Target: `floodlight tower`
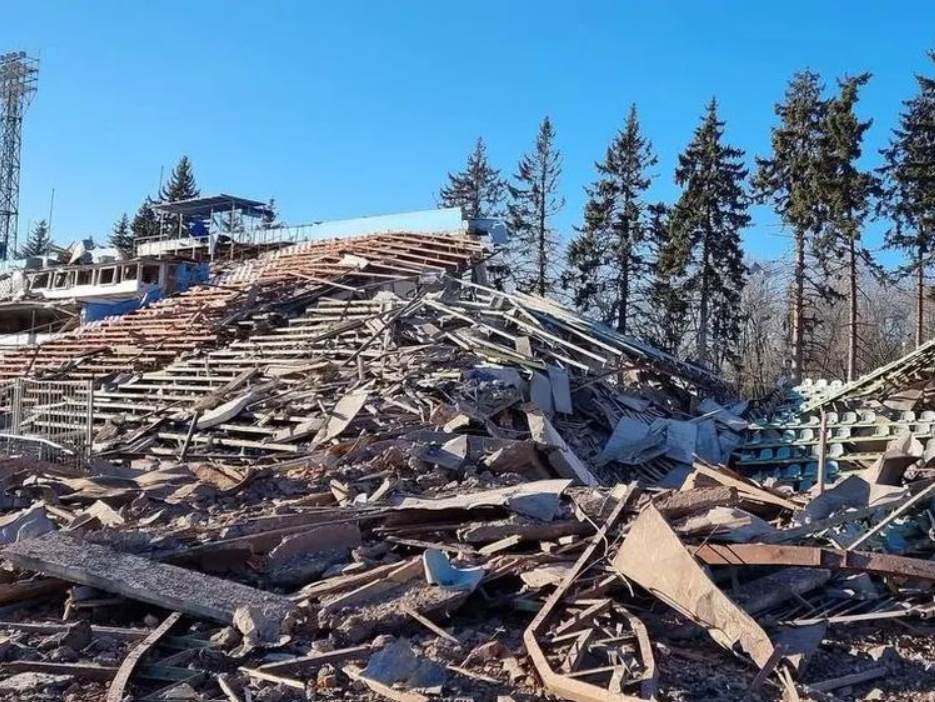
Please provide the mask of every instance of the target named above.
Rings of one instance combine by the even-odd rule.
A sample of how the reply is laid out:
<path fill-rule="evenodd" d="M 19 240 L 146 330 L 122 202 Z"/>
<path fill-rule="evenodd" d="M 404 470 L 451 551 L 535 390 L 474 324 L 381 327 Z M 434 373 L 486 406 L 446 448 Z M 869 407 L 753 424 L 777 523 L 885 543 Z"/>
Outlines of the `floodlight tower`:
<path fill-rule="evenodd" d="M 12 246 L 16 242 L 19 199 L 19 185 L 23 116 L 37 89 L 38 60 L 27 56 L 24 52 L 13 52 L 0 55 L 0 259 L 8 259 L 13 255 Z"/>

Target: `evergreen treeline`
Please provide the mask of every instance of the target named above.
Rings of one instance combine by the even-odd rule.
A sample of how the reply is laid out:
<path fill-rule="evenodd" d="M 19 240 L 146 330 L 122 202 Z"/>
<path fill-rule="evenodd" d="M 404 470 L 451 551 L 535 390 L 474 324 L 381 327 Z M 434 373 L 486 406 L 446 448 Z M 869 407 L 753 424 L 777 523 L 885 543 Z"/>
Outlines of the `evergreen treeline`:
<path fill-rule="evenodd" d="M 461 206 L 466 217 L 504 217 L 513 236 L 489 274 L 497 287 L 558 297 L 623 333 L 638 335 L 666 350 L 726 372 L 749 392 L 766 392 L 778 378 L 798 380 L 808 375 L 852 378 L 925 342 L 935 330 L 935 315 L 928 304 L 935 296 L 927 284 L 927 271 L 935 259 L 935 78 L 917 76 L 917 93 L 906 101 L 877 169 L 863 167 L 864 141 L 873 121 L 859 117 L 859 100 L 871 74 L 843 76 L 829 89 L 815 72 L 803 71 L 793 75 L 776 107 L 769 152 L 751 156 L 730 143 L 728 126 L 712 98 L 678 161 L 672 178 L 680 191 L 672 203 L 656 202 L 649 195 L 658 158 L 634 104 L 598 162 L 577 228 L 562 242 L 552 220 L 565 204 L 560 185 L 563 161 L 550 117 L 543 118 L 532 149 L 521 158 L 511 180 L 490 164 L 484 139 L 478 139 L 463 171 L 449 175 L 439 194 L 439 206 Z M 751 264 L 744 256 L 741 234 L 751 224 L 750 206 L 770 205 L 791 237 L 790 262 Z M 885 247 L 905 252 L 906 263 L 895 270 L 883 270 L 863 241 L 864 228 L 874 218 L 886 222 Z"/>
<path fill-rule="evenodd" d="M 133 255 L 136 239 L 160 235 L 160 223 L 152 207 L 155 202 L 174 202 L 198 197 L 200 193 L 196 183 L 193 167 L 189 158 L 183 155 L 171 173 L 167 181 L 161 186 L 157 198 L 153 199 L 148 194 L 131 220 L 125 212 L 114 225 L 110 238 L 110 244 L 128 257 Z"/>

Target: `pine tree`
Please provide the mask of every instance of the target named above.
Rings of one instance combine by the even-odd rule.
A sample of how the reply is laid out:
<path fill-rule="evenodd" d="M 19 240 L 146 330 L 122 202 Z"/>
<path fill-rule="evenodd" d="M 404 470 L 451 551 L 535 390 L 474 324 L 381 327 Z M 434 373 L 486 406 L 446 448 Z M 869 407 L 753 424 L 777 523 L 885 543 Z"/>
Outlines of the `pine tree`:
<path fill-rule="evenodd" d="M 924 342 L 925 272 L 935 257 L 935 79 L 916 75 L 919 90 L 917 95 L 905 102 L 898 126 L 893 131 L 889 146 L 881 151 L 886 164 L 880 169 L 885 183 L 883 195 L 878 204 L 877 212 L 887 217 L 891 223 L 885 239 L 887 247 L 905 250 L 910 258 L 910 263 L 899 270 L 901 275 L 914 274 L 916 278 L 915 342 L 917 347 Z M 935 51 L 928 55 L 935 61 Z"/>
<path fill-rule="evenodd" d="M 864 134 L 871 125 L 873 120 L 861 121 L 854 112 L 859 96 L 859 89 L 869 81 L 870 73 L 840 79 L 838 95 L 831 99 L 823 124 L 820 186 L 828 211 L 826 226 L 818 245 L 824 255 L 845 257 L 848 310 L 847 380 L 855 379 L 857 372 L 858 333 L 858 280 L 861 264 L 872 270 L 874 265 L 869 251 L 861 246 L 862 227 L 874 197 L 879 194 L 879 182 L 874 173 L 858 168 Z"/>
<path fill-rule="evenodd" d="M 635 105 L 630 110 L 625 124 L 608 147 L 604 161 L 596 164 L 599 179 L 586 190 L 588 197 L 585 207 L 584 222 L 577 237 L 569 246 L 564 282 L 571 292 L 574 303 L 580 310 L 597 315 L 624 334 L 629 330 L 636 306 L 637 294 L 650 269 L 645 254 L 645 224 L 647 206 L 643 198 L 651 180 L 647 172 L 656 162 L 651 143 L 642 135 Z"/>
<path fill-rule="evenodd" d="M 134 256 L 134 238 L 129 219 L 125 212 L 120 219 L 115 224 L 109 240 L 111 246 L 119 250 L 127 258 Z"/>
<path fill-rule="evenodd" d="M 807 299 L 831 300 L 835 294 L 828 282 L 827 270 L 830 262 L 814 256 L 814 243 L 821 234 L 825 213 L 820 184 L 822 129 L 828 102 L 822 98 L 823 87 L 817 74 L 805 70 L 794 75 L 787 88 L 783 101 L 774 107 L 780 122 L 771 132 L 772 154 L 767 158 L 757 158 L 757 171 L 753 183 L 755 195 L 759 202 L 770 202 L 784 224 L 792 230 L 794 260 L 790 295 L 791 349 L 791 373 L 795 381 L 800 380 L 805 367 L 807 338 L 814 331 L 816 320 L 805 312 Z"/>
<path fill-rule="evenodd" d="M 265 228 L 270 228 L 278 226 L 278 213 L 275 201 L 275 198 L 270 198 L 268 205 L 268 211 L 262 218 L 262 226 Z"/>
<path fill-rule="evenodd" d="M 51 244 L 51 238 L 48 224 L 46 220 L 42 219 L 37 222 L 30 233 L 25 244 L 18 254 L 20 258 L 45 256 L 44 255 L 48 254 Z"/>
<path fill-rule="evenodd" d="M 663 350 L 678 356 L 684 340 L 689 308 L 688 303 L 681 290 L 685 273 L 684 261 L 672 236 L 672 228 L 669 221 L 670 212 L 664 203 L 657 203 L 648 207 L 647 235 L 653 277 L 649 287 L 646 319 L 641 327 L 642 336 Z"/>
<path fill-rule="evenodd" d="M 160 199 L 164 202 L 175 202 L 198 197 L 200 193 L 197 187 L 191 162 L 187 156 L 183 155 L 170 175 L 169 179 L 160 190 Z"/>
<path fill-rule="evenodd" d="M 719 366 L 735 360 L 734 345 L 740 329 L 740 298 L 747 271 L 744 263 L 740 231 L 749 224 L 748 199 L 744 186 L 747 171 L 743 164 L 744 151 L 723 143 L 724 123 L 718 117 L 716 99 L 711 99 L 706 114 L 684 153 L 680 155 L 674 179 L 683 189 L 671 215 L 673 267 L 685 267 L 684 291 L 695 297 L 698 307 L 696 355 L 701 362 Z"/>
<path fill-rule="evenodd" d="M 551 219 L 564 205 L 564 198 L 557 193 L 563 158 L 554 145 L 555 133 L 550 120 L 546 115 L 540 126 L 534 151 L 521 157 L 515 176 L 516 185 L 508 185 L 509 199 L 507 209 L 510 234 L 510 274 L 518 290 L 544 296 L 552 292 L 556 283 L 558 238 L 551 226 Z"/>
<path fill-rule="evenodd" d="M 484 138 L 478 138 L 472 152 L 468 158 L 465 170 L 458 173 L 448 173 L 448 183 L 439 190 L 439 207 L 461 207 L 464 217 L 471 219 L 487 217 L 497 217 L 501 215 L 506 185 L 500 175 L 500 171 L 491 167 L 488 162 Z"/>
<path fill-rule="evenodd" d="M 569 243 L 566 253 L 566 265 L 562 277 L 563 287 L 569 291 L 572 304 L 578 309 L 586 313 L 594 315 L 607 321 L 609 316 L 602 312 L 602 295 L 604 287 L 600 274 L 604 256 L 596 232 L 583 227 L 577 236 Z"/>
<path fill-rule="evenodd" d="M 152 208 L 153 202 L 151 198 L 147 196 L 135 215 L 131 223 L 130 227 L 134 243 L 142 239 L 159 236 L 160 232 L 160 223 L 155 213 Z"/>

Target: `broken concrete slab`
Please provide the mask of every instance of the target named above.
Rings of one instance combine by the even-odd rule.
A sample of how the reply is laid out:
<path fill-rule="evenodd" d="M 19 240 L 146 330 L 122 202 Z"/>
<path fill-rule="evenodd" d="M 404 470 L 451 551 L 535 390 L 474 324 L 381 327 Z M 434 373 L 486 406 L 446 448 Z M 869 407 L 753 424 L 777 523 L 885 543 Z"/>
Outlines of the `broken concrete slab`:
<path fill-rule="evenodd" d="M 401 684 L 407 689 L 438 694 L 448 677 L 445 668 L 430 660 L 416 655 L 407 639 L 397 639 L 387 646 L 372 654 L 366 667 L 362 672 L 365 677 L 388 685 Z"/>
<path fill-rule="evenodd" d="M 294 612 L 294 606 L 287 598 L 229 581 L 117 551 L 108 547 L 88 542 L 57 532 L 51 532 L 40 537 L 7 546 L 2 552 L 2 556 L 19 568 L 36 571 L 64 580 L 89 586 L 168 609 L 231 624 L 237 609 L 244 606 L 254 607 L 280 622 L 285 622 Z"/>

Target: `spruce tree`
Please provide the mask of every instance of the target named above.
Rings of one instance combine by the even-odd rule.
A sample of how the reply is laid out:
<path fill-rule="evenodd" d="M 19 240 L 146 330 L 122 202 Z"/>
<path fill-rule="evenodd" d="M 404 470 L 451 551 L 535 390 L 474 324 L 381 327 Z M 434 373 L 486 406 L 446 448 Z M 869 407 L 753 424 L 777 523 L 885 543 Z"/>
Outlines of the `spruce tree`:
<path fill-rule="evenodd" d="M 566 253 L 566 265 L 562 275 L 563 286 L 570 294 L 571 303 L 580 311 L 608 321 L 608 316 L 602 312 L 602 292 L 604 288 L 600 275 L 604 256 L 597 235 L 593 230 L 582 228 L 579 233 L 568 245 Z"/>
<path fill-rule="evenodd" d="M 604 161 L 596 164 L 599 179 L 586 190 L 588 197 L 585 207 L 584 222 L 577 237 L 569 246 L 565 284 L 570 289 L 574 303 L 580 310 L 596 315 L 625 334 L 629 329 L 637 306 L 636 301 L 649 271 L 645 251 L 646 203 L 643 198 L 651 180 L 648 170 L 657 162 L 651 144 L 641 131 L 635 105 L 630 110 L 625 124 L 608 147 Z"/>
<path fill-rule="evenodd" d="M 554 143 L 555 134 L 550 119 L 546 116 L 540 126 L 534 150 L 522 157 L 518 165 L 514 185 L 508 185 L 509 199 L 507 210 L 510 233 L 509 259 L 510 275 L 517 289 L 523 292 L 532 292 L 543 296 L 552 292 L 556 283 L 558 238 L 551 225 L 551 219 L 564 205 L 564 199 L 557 193 L 562 166 L 562 158 Z"/>
<path fill-rule="evenodd" d="M 641 329 L 642 336 L 663 350 L 678 356 L 684 340 L 688 320 L 689 304 L 681 289 L 685 273 L 685 263 L 672 236 L 672 229 L 669 221 L 670 211 L 664 203 L 657 203 L 648 207 L 647 236 L 649 247 L 652 275 L 648 293 L 647 313 Z"/>
<path fill-rule="evenodd" d="M 164 202 L 175 202 L 198 197 L 200 193 L 197 187 L 191 162 L 187 156 L 183 155 L 171 173 L 169 179 L 160 190 L 160 199 Z"/>
<path fill-rule="evenodd" d="M 913 98 L 905 102 L 898 126 L 894 128 L 889 146 L 881 151 L 886 164 L 880 169 L 884 179 L 884 191 L 876 212 L 887 217 L 891 224 L 885 238 L 886 246 L 905 250 L 911 262 L 899 270 L 901 275 L 914 274 L 916 279 L 915 342 L 918 347 L 924 340 L 925 272 L 935 257 L 935 79 L 917 75 L 918 93 Z M 935 60 L 935 51 L 929 56 Z"/>
<path fill-rule="evenodd" d="M 275 198 L 270 198 L 268 205 L 268 212 L 262 216 L 262 226 L 265 228 L 271 228 L 278 225 L 278 213 L 275 201 Z"/>
<path fill-rule="evenodd" d="M 500 175 L 500 171 L 491 167 L 487 159 L 486 146 L 483 138 L 478 138 L 474 148 L 469 157 L 464 171 L 457 173 L 448 173 L 448 183 L 439 190 L 439 207 L 461 207 L 464 217 L 471 219 L 487 217 L 497 217 L 501 215 L 506 186 L 505 182 Z"/>
<path fill-rule="evenodd" d="M 749 224 L 748 197 L 744 187 L 747 171 L 743 164 L 744 151 L 723 143 L 724 123 L 718 117 L 716 100 L 712 98 L 703 119 L 688 147 L 679 157 L 674 180 L 683 189 L 671 215 L 673 265 L 685 269 L 684 290 L 697 300 L 697 335 L 695 355 L 701 362 L 721 366 L 725 361 L 735 361 L 734 345 L 740 330 L 740 298 L 747 271 L 744 263 L 740 231 Z"/>
<path fill-rule="evenodd" d="M 50 230 L 46 219 L 37 221 L 29 235 L 26 242 L 20 250 L 19 255 L 20 258 L 44 256 L 49 253 L 51 242 Z"/>
<path fill-rule="evenodd" d="M 831 300 L 835 294 L 828 282 L 827 272 L 830 262 L 816 255 L 815 241 L 821 235 L 825 213 L 820 184 L 822 131 L 828 102 L 822 98 L 823 87 L 818 75 L 807 70 L 794 75 L 787 88 L 783 101 L 774 107 L 780 123 L 772 129 L 771 140 L 772 154 L 766 158 L 757 158 L 757 171 L 753 181 L 754 193 L 759 202 L 769 202 L 793 235 L 793 270 L 790 294 L 791 358 L 791 373 L 795 381 L 800 380 L 806 364 L 806 347 L 817 322 L 814 316 L 807 315 L 807 299 Z"/>
<path fill-rule="evenodd" d="M 134 238 L 129 219 L 125 212 L 120 219 L 115 223 L 109 240 L 111 246 L 119 250 L 125 257 L 129 258 L 134 255 Z"/>
<path fill-rule="evenodd" d="M 827 256 L 844 257 L 847 283 L 848 329 L 847 358 L 847 380 L 853 380 L 857 374 L 858 332 L 858 281 L 861 265 L 874 271 L 874 265 L 869 251 L 861 245 L 862 228 L 874 197 L 880 193 L 879 181 L 873 172 L 859 169 L 857 162 L 861 155 L 863 137 L 873 120 L 861 121 L 854 112 L 859 96 L 859 89 L 869 81 L 870 73 L 840 79 L 838 94 L 830 100 L 823 124 L 820 184 L 823 199 L 828 209 L 827 222 L 818 246 Z"/>
<path fill-rule="evenodd" d="M 130 226 L 132 237 L 135 242 L 145 238 L 154 237 L 160 235 L 160 224 L 156 215 L 152 208 L 153 202 L 151 198 L 147 196 L 135 215 Z"/>

